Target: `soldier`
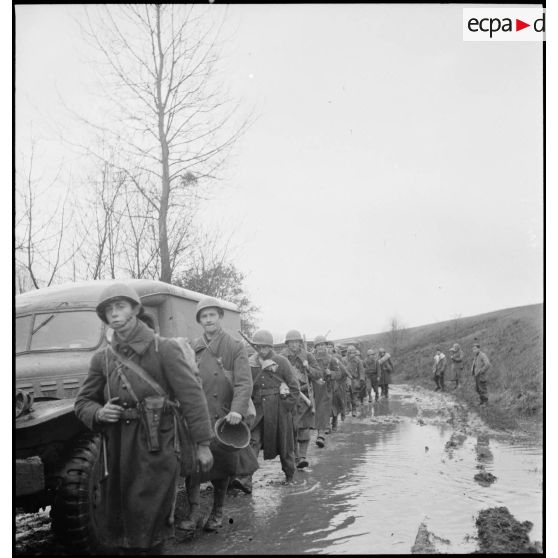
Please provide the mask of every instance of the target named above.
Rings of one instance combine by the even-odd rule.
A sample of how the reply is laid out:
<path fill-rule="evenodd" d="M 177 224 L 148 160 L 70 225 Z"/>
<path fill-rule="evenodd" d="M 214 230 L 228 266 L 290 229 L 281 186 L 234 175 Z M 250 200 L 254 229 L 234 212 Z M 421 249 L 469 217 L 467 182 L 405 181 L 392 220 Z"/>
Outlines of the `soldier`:
<path fill-rule="evenodd" d="M 434 379 L 437 387 L 436 387 L 435 391 L 445 391 L 444 379 L 445 371 L 447 366 L 447 362 L 446 358 L 444 354 L 438 346 L 436 349 L 436 354 L 434 358 L 435 363 L 434 366 Z"/>
<path fill-rule="evenodd" d="M 338 425 L 338 418 L 340 414 L 343 422 L 345 416 L 346 394 L 346 380 L 348 376 L 347 370 L 339 355 L 335 350 L 334 342 L 328 341 L 327 346 L 328 354 L 336 361 L 339 368 L 340 374 L 339 379 L 332 379 L 332 403 L 331 426 L 331 431 L 333 432 L 337 431 Z"/>
<path fill-rule="evenodd" d="M 203 329 L 203 334 L 193 344 L 203 388 L 208 402 L 210 419 L 213 427 L 218 420 L 225 416 L 225 421 L 232 425 L 240 423 L 247 415 L 253 384 L 247 353 L 243 343 L 225 332 L 222 327 L 223 309 L 219 301 L 211 296 L 199 301 L 196 310 L 196 319 Z M 229 477 L 253 473 L 258 467 L 250 446 L 239 451 L 231 453 L 224 450 L 213 439 L 211 447 L 214 457 L 214 465 L 208 473 L 203 475 L 194 474 L 187 479 L 186 485 L 190 509 L 188 517 L 177 526 L 189 536 L 200 526 L 203 518 L 200 508 L 200 483 L 210 480 L 213 486 L 213 503 L 212 510 L 204 526 L 205 531 L 215 531 L 222 527 L 224 502 L 229 482 Z M 241 464 L 254 463 L 253 468 L 246 470 L 240 470 Z M 249 453 L 244 460 L 240 452 Z"/>
<path fill-rule="evenodd" d="M 298 401 L 294 411 L 295 447 L 296 467 L 300 469 L 308 467 L 309 463 L 306 457 L 310 436 L 310 430 L 315 424 L 314 410 L 313 405 L 308 405 L 307 401 L 313 399 L 311 383 L 309 379 L 319 380 L 321 373 L 314 356 L 303 348 L 303 338 L 298 330 L 290 330 L 286 335 L 285 339 L 286 347 L 281 354 L 287 358 L 294 369 L 296 377 L 300 385 L 301 396 Z"/>
<path fill-rule="evenodd" d="M 259 330 L 254 335 L 251 343 L 256 349 L 257 353 L 251 355 L 249 359 L 254 381 L 254 386 L 252 398 L 255 405 L 256 415 L 251 431 L 251 446 L 257 457 L 261 448 L 264 450 L 264 460 L 274 459 L 279 454 L 283 472 L 285 473 L 286 483 L 291 483 L 295 472 L 294 429 L 292 411 L 299 397 L 300 388 L 293 369 L 286 358 L 273 351 L 273 335 L 268 330 Z M 231 486 L 242 489 L 245 493 L 252 493 L 252 475 L 233 479 Z"/>
<path fill-rule="evenodd" d="M 476 342 L 473 346 L 474 359 L 472 365 L 471 372 L 475 379 L 476 390 L 480 398 L 480 405 L 484 405 L 488 403 L 487 382 L 487 374 L 491 367 L 491 365 L 487 356 L 484 352 L 480 351 L 480 344 Z"/>
<path fill-rule="evenodd" d="M 316 444 L 322 448 L 325 446 L 325 439 L 324 434 L 329 433 L 330 423 L 332 415 L 332 402 L 333 398 L 334 382 L 339 380 L 344 376 L 340 370 L 337 360 L 328 353 L 327 346 L 327 341 L 325 336 L 317 336 L 314 341 L 315 354 L 316 360 L 322 372 L 322 378 L 318 381 L 313 381 L 313 386 L 316 411 L 315 419 L 317 432 Z"/>
<path fill-rule="evenodd" d="M 357 398 L 365 385 L 365 375 L 362 360 L 357 355 L 357 349 L 351 344 L 347 349 L 347 360 L 346 365 L 350 380 L 350 397 L 352 417 L 356 416 L 357 402 Z"/>
<path fill-rule="evenodd" d="M 368 402 L 371 403 L 372 401 L 371 393 L 373 388 L 375 395 L 375 401 L 378 401 L 379 397 L 378 388 L 378 377 L 377 364 L 376 351 L 373 349 L 368 349 L 366 358 L 364 362 L 365 375 L 366 385 L 366 389 L 368 396 Z"/>
<path fill-rule="evenodd" d="M 136 292 L 126 284 L 114 283 L 101 293 L 96 309 L 99 318 L 114 331 L 110 344 L 96 352 L 91 361 L 90 370 L 76 398 L 75 411 L 78 418 L 92 430 L 103 432 L 104 479 L 100 484 L 100 498 L 97 505 L 103 507 L 106 524 L 103 545 L 128 553 L 152 552 L 173 534 L 174 506 L 179 470 L 176 448 L 178 435 L 175 419 L 183 416 L 186 420 L 202 472 L 210 470 L 213 459 L 209 448 L 211 433 L 207 402 L 196 376 L 195 363 L 187 361 L 181 348 L 173 339 L 160 338 L 138 318 L 144 310 Z M 180 403 L 181 415 L 175 415 L 176 402 Z"/>
<path fill-rule="evenodd" d="M 378 353 L 377 369 L 378 371 L 378 381 L 381 391 L 381 395 L 387 399 L 389 396 L 389 385 L 391 382 L 391 375 L 394 369 L 390 354 L 386 352 L 384 348 L 379 348 Z"/>
<path fill-rule="evenodd" d="M 456 383 L 454 389 L 457 389 L 459 387 L 460 375 L 461 377 L 464 367 L 463 357 L 464 358 L 463 352 L 458 343 L 454 343 L 453 347 L 450 350 L 451 365 L 450 374 L 447 379 Z"/>

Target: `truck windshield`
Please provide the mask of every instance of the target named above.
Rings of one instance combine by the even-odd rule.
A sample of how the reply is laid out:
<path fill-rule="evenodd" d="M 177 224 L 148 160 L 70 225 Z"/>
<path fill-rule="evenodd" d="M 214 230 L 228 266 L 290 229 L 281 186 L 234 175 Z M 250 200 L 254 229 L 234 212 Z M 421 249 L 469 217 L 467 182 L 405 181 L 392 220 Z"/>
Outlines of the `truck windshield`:
<path fill-rule="evenodd" d="M 94 311 L 74 311 L 72 312 L 53 312 L 35 315 L 32 327 L 28 327 L 33 316 L 24 316 L 16 318 L 16 352 L 47 350 L 60 350 L 91 349 L 96 347 L 99 343 L 102 331 L 102 325 Z"/>

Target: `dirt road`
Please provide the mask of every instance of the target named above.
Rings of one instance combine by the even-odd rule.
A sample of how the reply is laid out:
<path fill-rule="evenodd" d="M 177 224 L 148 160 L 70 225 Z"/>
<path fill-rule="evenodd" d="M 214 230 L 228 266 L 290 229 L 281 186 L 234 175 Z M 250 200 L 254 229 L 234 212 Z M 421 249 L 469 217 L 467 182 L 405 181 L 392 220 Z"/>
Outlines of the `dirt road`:
<path fill-rule="evenodd" d="M 225 526 L 218 534 L 200 532 L 192 541 L 169 541 L 163 552 L 167 554 L 409 553 L 420 537 L 430 545 L 430 550 L 448 553 L 472 552 L 480 548 L 475 521 L 482 509 L 505 507 L 529 530 L 532 542 L 542 539 L 542 441 L 522 432 L 495 432 L 486 427 L 478 414 L 457 403 L 451 395 L 400 385 L 394 387 L 389 400 L 363 406 L 356 417 L 348 417 L 336 433 L 329 435 L 324 450 L 312 445 L 309 468 L 297 473 L 294 485 L 284 485 L 278 460 L 263 462 L 254 476 L 254 490 L 252 496 L 231 490 L 226 505 Z M 51 537 L 47 512 L 17 517 L 16 553 L 38 555 L 65 552 Z M 184 495 L 180 492 L 177 512 L 179 519 L 187 513 Z M 202 506 L 209 513 L 210 492 L 207 484 Z"/>

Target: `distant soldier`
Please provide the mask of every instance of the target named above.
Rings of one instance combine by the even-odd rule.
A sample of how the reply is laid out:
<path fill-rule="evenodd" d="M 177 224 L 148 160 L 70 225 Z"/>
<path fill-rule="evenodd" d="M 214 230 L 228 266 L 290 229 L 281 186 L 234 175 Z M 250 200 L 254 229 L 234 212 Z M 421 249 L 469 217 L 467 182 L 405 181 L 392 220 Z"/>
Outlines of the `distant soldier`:
<path fill-rule="evenodd" d="M 471 369 L 472 375 L 474 376 L 476 385 L 476 390 L 480 398 L 480 405 L 488 404 L 487 379 L 487 374 L 491 367 L 491 365 L 488 358 L 484 352 L 480 351 L 480 344 L 476 342 L 473 346 L 474 357 Z"/>
<path fill-rule="evenodd" d="M 330 423 L 332 412 L 332 406 L 334 387 L 334 382 L 341 380 L 344 376 L 340 369 L 338 362 L 327 350 L 327 341 L 325 336 L 317 336 L 314 341 L 315 353 L 316 360 L 322 371 L 322 382 L 313 382 L 315 403 L 316 407 L 315 426 L 318 432 L 316 443 L 319 447 L 324 447 L 325 443 L 324 433 L 329 433 Z"/>
<path fill-rule="evenodd" d="M 381 395 L 387 399 L 389 396 L 389 385 L 391 382 L 391 376 L 394 370 L 394 368 L 390 354 L 386 352 L 384 348 L 379 348 L 378 353 L 377 367 L 378 373 L 378 381 L 381 391 Z"/>
<path fill-rule="evenodd" d="M 313 355 L 303 348 L 303 338 L 298 330 L 290 330 L 286 335 L 285 339 L 286 347 L 281 354 L 288 359 L 295 372 L 296 377 L 300 385 L 301 396 L 298 401 L 293 413 L 294 417 L 296 467 L 300 469 L 308 467 L 309 463 L 306 457 L 310 438 L 310 428 L 314 427 L 315 423 L 314 410 L 313 406 L 307 404 L 307 401 L 312 401 L 313 397 L 312 393 L 311 379 L 316 380 L 320 379 L 322 373 Z"/>
<path fill-rule="evenodd" d="M 349 375 L 340 355 L 335 350 L 334 342 L 328 341 L 327 346 L 328 354 L 335 359 L 339 368 L 339 375 L 338 379 L 332 378 L 332 396 L 331 419 L 331 431 L 337 431 L 339 414 L 341 418 L 343 421 L 345 417 L 346 393 L 346 380 Z"/>
<path fill-rule="evenodd" d="M 464 368 L 464 363 L 463 361 L 464 357 L 463 352 L 458 343 L 455 343 L 450 350 L 451 366 L 450 373 L 447 379 L 451 382 L 455 382 L 455 386 L 454 389 L 457 389 L 459 385 L 460 377 L 462 375 Z"/>
<path fill-rule="evenodd" d="M 372 390 L 374 390 L 375 399 L 377 402 L 379 397 L 378 392 L 378 360 L 376 357 L 376 352 L 373 348 L 366 351 L 366 357 L 364 360 L 364 374 L 366 378 L 366 392 L 368 395 L 368 403 L 372 403 Z"/>
<path fill-rule="evenodd" d="M 347 368 L 350 378 L 350 399 L 352 416 L 356 416 L 357 402 L 360 392 L 365 386 L 365 378 L 364 367 L 361 359 L 358 357 L 357 350 L 352 344 L 347 349 Z"/>
<path fill-rule="evenodd" d="M 434 358 L 434 365 L 433 369 L 434 373 L 434 378 L 436 385 L 435 391 L 445 391 L 444 379 L 445 373 L 447 366 L 447 362 L 446 358 L 444 354 L 438 346 L 436 349 L 436 354 Z"/>
<path fill-rule="evenodd" d="M 262 447 L 264 451 L 264 460 L 270 460 L 279 455 L 282 469 L 288 483 L 292 481 L 295 472 L 294 429 L 292 411 L 299 397 L 299 385 L 294 371 L 286 358 L 273 351 L 273 335 L 268 330 L 259 330 L 254 335 L 251 343 L 256 346 L 257 353 L 251 355 L 249 361 L 252 371 L 254 386 L 252 398 L 257 412 L 251 430 L 251 445 L 257 457 Z M 252 493 L 252 475 L 235 478 L 231 481 L 231 486 L 242 490 L 247 493 Z"/>

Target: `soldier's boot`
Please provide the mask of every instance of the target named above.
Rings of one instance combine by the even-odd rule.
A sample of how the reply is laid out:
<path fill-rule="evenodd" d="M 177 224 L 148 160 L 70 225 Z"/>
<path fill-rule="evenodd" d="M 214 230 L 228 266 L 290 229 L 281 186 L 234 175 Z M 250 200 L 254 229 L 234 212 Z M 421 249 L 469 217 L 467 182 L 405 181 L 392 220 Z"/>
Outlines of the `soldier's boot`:
<path fill-rule="evenodd" d="M 212 481 L 212 483 L 214 490 L 212 510 L 204 526 L 204 530 L 209 531 L 216 531 L 223 527 L 223 506 L 225 498 L 229 480 L 228 478 L 224 479 L 216 479 Z"/>
<path fill-rule="evenodd" d="M 336 432 L 337 431 L 338 421 L 338 417 L 337 415 L 333 415 L 331 421 L 331 430 L 332 432 Z"/>
<path fill-rule="evenodd" d="M 325 445 L 325 438 L 323 434 L 323 431 L 319 430 L 318 430 L 316 442 L 316 445 L 321 448 L 323 448 Z"/>
<path fill-rule="evenodd" d="M 186 519 L 176 524 L 177 534 L 182 538 L 186 538 L 193 535 L 196 531 L 196 530 L 201 528 L 203 524 L 203 515 L 199 504 L 190 504 L 190 510 L 189 514 Z"/>
<path fill-rule="evenodd" d="M 233 478 L 230 482 L 230 486 L 241 490 L 247 494 L 252 494 L 252 475 L 248 475 L 246 476 L 242 476 Z"/>
<path fill-rule="evenodd" d="M 309 466 L 309 463 L 306 457 L 309 441 L 298 441 L 298 454 L 299 456 L 296 461 L 296 468 L 301 469 Z"/>

